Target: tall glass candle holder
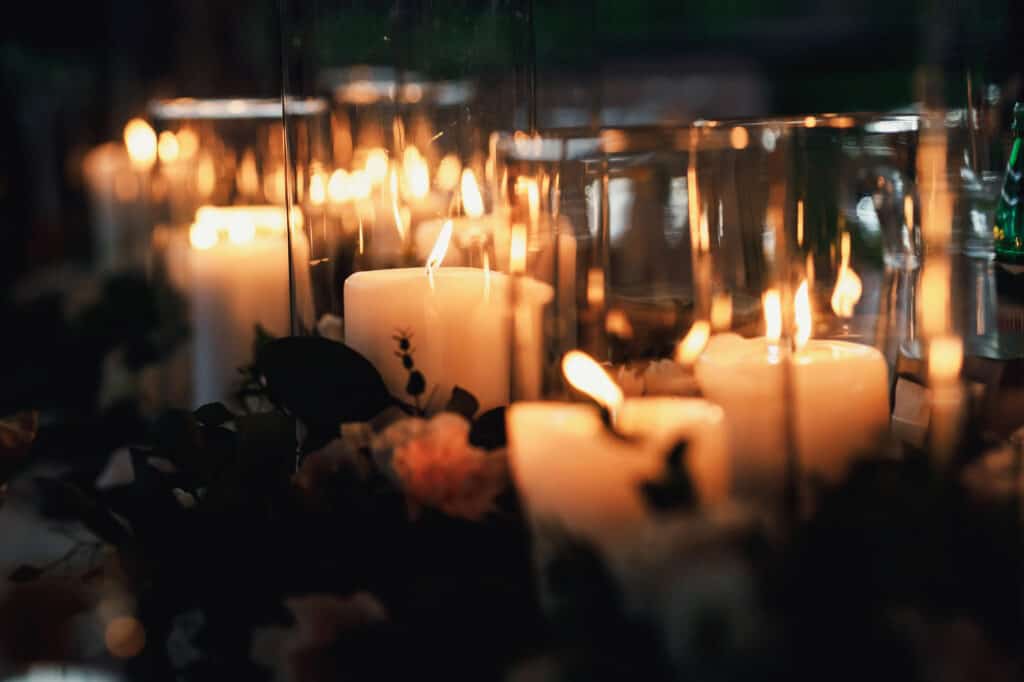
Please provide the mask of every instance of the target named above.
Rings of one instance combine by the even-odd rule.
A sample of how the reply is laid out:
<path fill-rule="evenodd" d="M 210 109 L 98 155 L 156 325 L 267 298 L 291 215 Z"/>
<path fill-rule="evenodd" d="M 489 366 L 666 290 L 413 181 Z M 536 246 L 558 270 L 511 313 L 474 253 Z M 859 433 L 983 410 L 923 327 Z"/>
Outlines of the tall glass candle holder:
<path fill-rule="evenodd" d="M 154 172 L 166 188 L 153 238 L 153 275 L 162 291 L 165 343 L 176 346 L 163 371 L 165 401 L 171 405 L 192 407 L 209 402 L 242 399 L 245 377 L 239 370 L 251 362 L 258 329 L 274 337 L 291 333 L 291 299 L 302 300 L 312 296 L 308 285 L 292 291 L 289 281 L 289 253 L 299 260 L 309 260 L 310 244 L 301 231 L 312 222 L 302 203 L 286 210 L 288 193 L 295 190 L 288 178 L 283 118 L 286 112 L 296 133 L 292 142 L 306 155 L 321 142 L 328 109 L 322 100 L 263 100 L 185 100 L 155 101 L 149 110 L 158 135 L 158 162 Z"/>

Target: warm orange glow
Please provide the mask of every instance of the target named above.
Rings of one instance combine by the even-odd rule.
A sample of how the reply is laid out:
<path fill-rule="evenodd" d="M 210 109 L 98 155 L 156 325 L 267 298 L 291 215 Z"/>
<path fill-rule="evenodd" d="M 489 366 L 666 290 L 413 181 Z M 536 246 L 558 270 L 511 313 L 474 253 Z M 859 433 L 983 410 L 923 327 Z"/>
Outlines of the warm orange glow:
<path fill-rule="evenodd" d="M 426 261 L 426 268 L 429 273 L 441 265 L 448 249 L 452 234 L 453 228 L 452 220 L 445 220 L 437 239 Z"/>
<path fill-rule="evenodd" d="M 421 199 L 427 196 L 430 186 L 429 168 L 425 160 L 415 146 L 410 146 L 405 149 L 403 156 L 403 173 L 406 192 L 413 198 Z"/>
<path fill-rule="evenodd" d="M 212 195 L 216 187 L 217 178 L 214 163 L 209 154 L 204 153 L 200 158 L 197 169 L 196 182 L 196 188 L 198 193 L 201 198 L 206 199 Z"/>
<path fill-rule="evenodd" d="M 256 223 L 244 215 L 236 216 L 228 222 L 228 238 L 231 243 L 236 244 L 245 244 L 253 241 L 256 237 Z"/>
<path fill-rule="evenodd" d="M 691 240 L 691 246 L 694 251 L 698 251 L 700 246 L 699 224 L 700 220 L 699 201 L 697 189 L 696 167 L 695 158 L 691 157 L 690 163 L 687 172 L 688 217 Z"/>
<path fill-rule="evenodd" d="M 484 250 L 483 255 L 483 265 L 484 275 L 483 294 L 485 302 L 490 302 L 491 280 L 491 271 L 488 252 Z"/>
<path fill-rule="evenodd" d="M 348 175 L 348 192 L 347 197 L 353 199 L 367 199 L 370 195 L 372 191 L 372 183 L 368 174 L 364 171 L 360 170 L 356 170 Z"/>
<path fill-rule="evenodd" d="M 477 218 L 484 215 L 484 208 L 483 199 L 473 171 L 468 168 L 462 170 L 461 181 L 461 197 L 464 213 L 470 217 Z"/>
<path fill-rule="evenodd" d="M 145 646 L 146 641 L 145 630 L 140 621 L 131 616 L 118 616 L 109 621 L 105 629 L 104 636 L 105 645 L 112 656 L 124 659 L 133 657 L 139 654 Z"/>
<path fill-rule="evenodd" d="M 163 163 L 171 163 L 177 160 L 180 154 L 180 147 L 178 139 L 172 131 L 164 131 L 159 134 L 157 147 L 159 160 Z"/>
<path fill-rule="evenodd" d="M 452 191 L 458 186 L 460 179 L 462 170 L 462 166 L 458 156 L 452 153 L 443 157 L 437 169 L 435 180 L 438 187 L 444 191 Z"/>
<path fill-rule="evenodd" d="M 932 340 L 929 345 L 928 362 L 929 377 L 932 383 L 940 384 L 952 382 L 958 377 L 961 370 L 963 359 L 963 349 L 961 339 L 953 336 L 941 336 Z"/>
<path fill-rule="evenodd" d="M 605 322 L 605 328 L 607 333 L 622 339 L 632 339 L 634 332 L 631 322 L 625 312 L 616 308 L 608 311 Z"/>
<path fill-rule="evenodd" d="M 803 246 L 804 236 L 804 204 L 803 200 L 798 200 L 797 205 L 797 241 L 799 246 Z"/>
<path fill-rule="evenodd" d="M 766 329 L 765 336 L 770 341 L 777 341 L 781 340 L 782 326 L 781 295 L 777 289 L 769 289 L 763 293 L 762 298 L 763 311 Z"/>
<path fill-rule="evenodd" d="M 587 274 L 587 302 L 590 307 L 598 307 L 604 305 L 605 288 L 603 271 L 598 268 L 591 268 Z"/>
<path fill-rule="evenodd" d="M 518 223 L 512 226 L 510 238 L 509 263 L 509 269 L 511 274 L 524 274 L 526 266 L 527 244 L 527 234 L 525 225 Z"/>
<path fill-rule="evenodd" d="M 698 320 L 694 322 L 686 336 L 681 340 L 677 346 L 675 356 L 676 362 L 686 365 L 692 365 L 703 351 L 710 337 L 711 326 L 706 320 Z"/>
<path fill-rule="evenodd" d="M 239 192 L 245 196 L 254 196 L 258 194 L 260 190 L 260 184 L 259 175 L 256 162 L 255 153 L 251 148 L 245 150 L 236 173 L 236 184 Z"/>
<path fill-rule="evenodd" d="M 914 205 L 912 196 L 907 195 L 904 199 L 904 215 L 905 225 L 908 230 L 912 230 L 915 224 L 914 217 Z"/>
<path fill-rule="evenodd" d="M 817 124 L 817 119 L 813 116 L 807 116 L 804 120 L 804 126 L 808 128 L 814 128 Z"/>
<path fill-rule="evenodd" d="M 400 238 L 404 243 L 406 231 L 402 213 L 399 207 L 398 200 L 398 175 L 396 169 L 391 169 L 390 174 L 390 188 L 392 210 L 396 228 Z"/>
<path fill-rule="evenodd" d="M 155 163 L 157 156 L 157 137 L 153 129 L 147 122 L 140 118 L 134 118 L 127 123 L 123 132 L 123 139 L 133 166 L 140 170 L 148 170 Z"/>
<path fill-rule="evenodd" d="M 799 350 L 805 346 L 811 337 L 813 320 L 809 296 L 809 288 L 807 280 L 803 280 L 798 287 L 794 297 L 794 308 L 795 328 L 794 341 L 796 350 Z"/>
<path fill-rule="evenodd" d="M 381 185 L 388 176 L 388 156 L 386 151 L 381 148 L 373 148 L 368 150 L 364 167 L 367 175 L 372 185 Z"/>
<path fill-rule="evenodd" d="M 831 298 L 831 306 L 835 314 L 841 317 L 852 317 L 855 306 L 862 294 L 862 284 L 861 279 L 849 265 L 850 257 L 850 233 L 843 233 L 841 240 L 841 261 L 836 285 Z"/>
<path fill-rule="evenodd" d="M 737 126 L 730 131 L 730 143 L 733 148 L 739 150 L 745 149 L 749 143 L 749 134 L 745 127 Z"/>
<path fill-rule="evenodd" d="M 189 238 L 191 246 L 198 250 L 207 250 L 213 247 L 217 244 L 219 238 L 216 226 L 210 223 L 196 222 L 191 225 L 189 232 Z"/>
<path fill-rule="evenodd" d="M 714 331 L 722 331 L 730 328 L 732 323 L 732 300 L 730 294 L 726 293 L 721 293 L 713 296 L 711 304 L 710 318 L 711 322 L 711 326 Z"/>
<path fill-rule="evenodd" d="M 585 353 L 577 350 L 569 351 L 563 358 L 562 365 L 563 374 L 570 385 L 578 391 L 585 394 L 613 413 L 621 406 L 624 396 L 621 388 L 595 360 Z"/>
<path fill-rule="evenodd" d="M 195 156 L 199 148 L 199 139 L 197 134 L 190 128 L 183 128 L 177 132 L 177 140 L 179 147 L 180 157 L 184 159 L 189 159 Z"/>
<path fill-rule="evenodd" d="M 517 196 L 525 193 L 526 196 L 530 226 L 537 226 L 539 222 L 540 200 L 540 191 L 538 182 L 536 178 L 521 176 L 516 179 L 516 190 Z"/>
<path fill-rule="evenodd" d="M 203 206 L 197 210 L 194 221 L 189 230 L 189 239 L 192 246 L 198 250 L 207 250 L 217 245 L 224 237 L 233 244 L 244 244 L 255 240 L 259 231 L 282 235 L 287 229 L 286 213 L 283 208 L 276 206 Z M 290 214 L 292 225 L 295 229 L 301 229 L 303 221 L 301 212 L 296 206 Z"/>
<path fill-rule="evenodd" d="M 278 168 L 270 172 L 267 172 L 264 177 L 263 188 L 264 197 L 270 202 L 276 204 L 281 204 L 285 203 L 286 189 L 286 177 L 284 168 Z"/>
<path fill-rule="evenodd" d="M 321 206 L 326 202 L 327 192 L 325 177 L 323 173 L 315 170 L 310 176 L 309 193 L 309 199 L 311 204 L 315 206 Z"/>
<path fill-rule="evenodd" d="M 349 199 L 351 195 L 350 186 L 350 177 L 346 170 L 342 169 L 336 169 L 330 176 L 327 185 L 327 196 L 332 203 L 342 203 Z"/>
<path fill-rule="evenodd" d="M 137 176 L 133 173 L 125 169 L 118 172 L 114 178 L 114 189 L 115 195 L 119 201 L 126 202 L 134 201 L 138 198 L 139 192 L 139 181 Z"/>
<path fill-rule="evenodd" d="M 925 264 L 921 276 L 918 295 L 919 299 L 918 309 L 920 317 L 920 323 L 925 336 L 934 338 L 945 334 L 950 324 L 950 269 L 947 261 L 934 260 Z"/>
<path fill-rule="evenodd" d="M 701 217 L 699 224 L 700 225 L 699 236 L 699 251 L 702 253 L 708 253 L 710 250 L 710 246 L 709 227 L 707 214 L 705 212 Z"/>

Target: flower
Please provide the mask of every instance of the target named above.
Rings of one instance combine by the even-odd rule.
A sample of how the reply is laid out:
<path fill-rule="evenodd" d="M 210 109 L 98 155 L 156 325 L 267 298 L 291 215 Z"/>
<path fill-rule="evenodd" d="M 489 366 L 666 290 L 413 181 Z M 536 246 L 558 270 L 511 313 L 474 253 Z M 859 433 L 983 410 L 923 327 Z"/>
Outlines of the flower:
<path fill-rule="evenodd" d="M 469 444 L 470 423 L 464 418 L 452 413 L 442 413 L 430 419 L 405 419 L 391 425 L 377 437 L 375 451 L 391 448 L 391 466 L 414 509 L 420 505 L 434 508 L 450 515 L 477 521 L 493 509 L 495 497 L 504 489 L 507 479 L 507 467 L 504 453 L 488 452 Z"/>

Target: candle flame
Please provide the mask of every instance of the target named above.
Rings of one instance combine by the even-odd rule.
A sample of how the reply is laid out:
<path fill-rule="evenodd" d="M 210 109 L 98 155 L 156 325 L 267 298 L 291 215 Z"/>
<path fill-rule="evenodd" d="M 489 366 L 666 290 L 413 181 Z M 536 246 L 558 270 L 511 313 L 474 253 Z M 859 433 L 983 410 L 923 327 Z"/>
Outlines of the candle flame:
<path fill-rule="evenodd" d="M 388 156 L 386 151 L 382 148 L 371 148 L 367 153 L 365 164 L 365 171 L 372 185 L 381 185 L 388 176 Z"/>
<path fill-rule="evenodd" d="M 123 137 L 131 162 L 137 169 L 145 171 L 152 167 L 156 160 L 158 149 L 157 137 L 152 127 L 144 120 L 140 118 L 133 118 L 126 124 L 123 133 Z"/>
<path fill-rule="evenodd" d="M 809 286 L 807 280 L 803 280 L 796 291 L 794 298 L 794 306 L 795 328 L 794 341 L 796 350 L 799 350 L 805 346 L 811 337 L 813 317 L 810 304 L 809 293 Z"/>
<path fill-rule="evenodd" d="M 716 331 L 721 331 L 731 327 L 732 319 L 732 300 L 730 294 L 726 293 L 714 295 L 712 299 L 710 315 L 712 329 Z"/>
<path fill-rule="evenodd" d="M 190 228 L 189 239 L 192 246 L 199 250 L 207 250 L 218 244 L 224 234 L 232 244 L 246 244 L 256 239 L 258 232 L 277 234 L 284 234 L 287 229 L 287 217 L 289 217 L 294 228 L 301 229 L 303 222 L 301 210 L 296 207 L 287 215 L 282 207 L 274 206 L 202 206 L 196 212 L 194 221 Z"/>
<path fill-rule="evenodd" d="M 169 131 L 162 131 L 158 138 L 157 148 L 159 160 L 163 163 L 171 163 L 179 159 L 180 149 L 179 141 L 173 132 Z"/>
<path fill-rule="evenodd" d="M 461 162 L 456 154 L 451 153 L 443 157 L 437 169 L 435 180 L 438 187 L 444 191 L 452 191 L 459 185 L 462 169 Z"/>
<path fill-rule="evenodd" d="M 391 169 L 390 174 L 390 186 L 392 210 L 396 228 L 400 238 L 404 242 L 406 234 L 403 218 L 398 202 L 398 175 L 396 169 Z"/>
<path fill-rule="evenodd" d="M 464 213 L 468 216 L 475 218 L 481 217 L 484 213 L 484 206 L 482 196 L 473 171 L 468 168 L 462 170 L 461 181 L 461 196 Z"/>
<path fill-rule="evenodd" d="M 854 307 L 862 295 L 862 283 L 860 278 L 849 265 L 850 255 L 850 233 L 843 233 L 841 240 L 841 261 L 836 285 L 831 298 L 831 306 L 836 315 L 843 317 L 851 317 L 854 311 Z"/>
<path fill-rule="evenodd" d="M 762 294 L 762 303 L 766 328 L 766 337 L 769 341 L 776 342 L 781 339 L 782 325 L 781 298 L 779 291 L 776 289 L 769 289 Z"/>
<path fill-rule="evenodd" d="M 184 159 L 189 159 L 196 155 L 199 148 L 199 139 L 197 134 L 190 128 L 182 128 L 177 134 L 177 140 L 179 147 L 180 157 Z"/>
<path fill-rule="evenodd" d="M 963 350 L 961 338 L 953 336 L 941 336 L 932 340 L 929 345 L 928 364 L 929 377 L 932 383 L 949 383 L 957 378 L 961 370 L 963 359 Z"/>
<path fill-rule="evenodd" d="M 510 239 L 509 262 L 509 269 L 511 274 L 524 274 L 526 265 L 527 237 L 525 225 L 518 223 L 512 226 Z"/>
<path fill-rule="evenodd" d="M 451 220 L 445 220 L 437 239 L 426 261 L 426 268 L 429 273 L 441 265 L 448 249 L 453 230 L 453 224 Z"/>
<path fill-rule="evenodd" d="M 570 385 L 578 391 L 587 395 L 613 413 L 620 407 L 624 399 L 623 391 L 618 385 L 593 358 L 581 351 L 575 350 L 569 352 L 563 357 L 562 366 L 563 374 Z"/>
<path fill-rule="evenodd" d="M 323 173 L 317 171 L 312 173 L 310 178 L 309 193 L 309 202 L 315 206 L 321 206 L 326 202 L 327 191 L 325 179 Z"/>
<path fill-rule="evenodd" d="M 593 307 L 598 307 L 604 304 L 605 287 L 604 282 L 604 274 L 602 270 L 598 268 L 593 268 L 588 271 L 587 282 L 587 304 Z"/>
<path fill-rule="evenodd" d="M 797 241 L 799 246 L 803 246 L 804 234 L 804 204 L 803 200 L 798 200 L 797 205 Z"/>
<path fill-rule="evenodd" d="M 350 183 L 351 185 L 350 177 L 346 170 L 342 169 L 336 169 L 330 176 L 327 185 L 327 196 L 332 203 L 343 203 L 351 197 Z"/>
<path fill-rule="evenodd" d="M 705 320 L 696 320 L 686 335 L 678 344 L 675 355 L 676 362 L 685 365 L 689 365 L 693 364 L 705 348 L 710 337 L 711 325 Z"/>
<path fill-rule="evenodd" d="M 255 152 L 249 147 L 243 154 L 236 176 L 236 183 L 239 191 L 246 196 L 253 196 L 259 193 L 260 185 L 259 176 L 256 163 Z"/>
<path fill-rule="evenodd" d="M 607 333 L 622 339 L 631 339 L 634 334 L 633 326 L 625 312 L 617 308 L 608 311 L 605 322 L 605 328 Z"/>
<path fill-rule="evenodd" d="M 403 171 L 406 190 L 412 198 L 422 199 L 427 196 L 430 186 L 430 178 L 428 165 L 416 147 L 411 146 L 406 148 L 403 154 Z"/>
<path fill-rule="evenodd" d="M 522 176 L 516 179 L 516 195 L 525 194 L 526 196 L 530 225 L 535 226 L 539 223 L 540 201 L 540 190 L 538 180 L 534 178 Z"/>

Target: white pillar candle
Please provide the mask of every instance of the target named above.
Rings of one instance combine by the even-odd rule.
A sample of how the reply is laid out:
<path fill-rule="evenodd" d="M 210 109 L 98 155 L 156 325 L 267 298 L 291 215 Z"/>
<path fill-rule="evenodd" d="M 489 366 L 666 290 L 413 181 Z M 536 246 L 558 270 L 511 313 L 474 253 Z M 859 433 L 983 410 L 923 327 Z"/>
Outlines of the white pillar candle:
<path fill-rule="evenodd" d="M 633 544 L 644 535 L 643 530 L 657 518 L 647 506 L 640 485 L 663 478 L 668 453 L 682 440 L 688 444 L 684 461 L 701 506 L 715 505 L 727 499 L 730 467 L 724 414 L 721 408 L 701 399 L 661 397 L 626 399 L 616 410 L 616 428 L 626 439 L 609 431 L 596 408 L 586 404 L 541 402 L 515 403 L 510 407 L 507 420 L 510 459 L 513 475 L 532 523 L 539 532 L 552 522 L 569 532 L 592 541 L 607 554 L 624 560 L 637 548 Z"/>
<path fill-rule="evenodd" d="M 482 411 L 509 403 L 510 355 L 511 357 L 509 277 L 501 273 L 461 267 L 440 267 L 429 276 L 424 268 L 405 268 L 358 272 L 350 276 L 344 284 L 345 343 L 369 359 L 381 374 L 391 393 L 400 399 L 429 411 L 444 407 L 456 385 L 476 395 Z M 516 356 L 517 362 L 541 362 L 542 311 L 553 295 L 551 286 L 523 277 L 519 301 L 525 314 L 517 315 L 517 346 L 525 352 Z M 407 393 L 411 369 L 405 366 L 405 355 L 411 355 L 413 368 L 425 378 L 425 392 L 417 397 Z M 408 339 L 410 354 L 401 346 L 402 339 Z M 539 366 L 529 371 L 530 376 L 540 376 Z"/>
<path fill-rule="evenodd" d="M 881 353 L 870 346 L 834 340 L 811 340 L 792 356 L 792 401 L 797 451 L 802 472 L 834 479 L 845 472 L 851 456 L 875 446 L 889 424 L 887 365 Z M 765 338 L 745 339 L 732 333 L 713 336 L 695 365 L 696 378 L 705 398 L 723 407 L 727 416 L 734 453 L 737 483 L 742 490 L 778 490 L 783 483 L 786 453 L 784 388 L 784 369 L 776 343 Z"/>

